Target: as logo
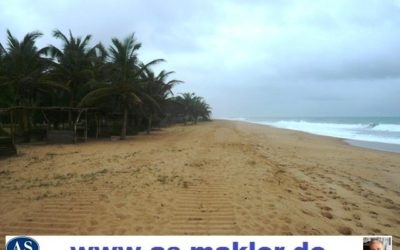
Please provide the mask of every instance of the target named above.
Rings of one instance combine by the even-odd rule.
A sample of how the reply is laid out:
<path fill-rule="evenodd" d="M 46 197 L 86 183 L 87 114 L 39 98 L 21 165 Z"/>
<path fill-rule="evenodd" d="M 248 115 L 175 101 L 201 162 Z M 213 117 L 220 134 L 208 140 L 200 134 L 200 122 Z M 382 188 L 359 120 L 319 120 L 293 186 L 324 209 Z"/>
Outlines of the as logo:
<path fill-rule="evenodd" d="M 29 237 L 25 237 L 21 236 L 22 237 L 17 237 L 10 240 L 7 245 L 6 248 L 6 250 L 39 250 L 39 246 L 37 242 L 33 239 Z"/>

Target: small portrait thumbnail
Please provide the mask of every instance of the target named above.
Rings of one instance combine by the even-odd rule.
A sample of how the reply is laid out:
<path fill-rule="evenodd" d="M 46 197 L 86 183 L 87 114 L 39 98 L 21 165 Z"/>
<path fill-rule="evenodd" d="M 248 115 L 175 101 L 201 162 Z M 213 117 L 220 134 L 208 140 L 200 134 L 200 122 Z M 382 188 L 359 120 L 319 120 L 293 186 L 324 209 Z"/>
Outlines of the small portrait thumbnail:
<path fill-rule="evenodd" d="M 392 238 L 388 236 L 384 237 L 379 237 L 369 236 L 363 238 L 363 250 L 392 250 Z"/>

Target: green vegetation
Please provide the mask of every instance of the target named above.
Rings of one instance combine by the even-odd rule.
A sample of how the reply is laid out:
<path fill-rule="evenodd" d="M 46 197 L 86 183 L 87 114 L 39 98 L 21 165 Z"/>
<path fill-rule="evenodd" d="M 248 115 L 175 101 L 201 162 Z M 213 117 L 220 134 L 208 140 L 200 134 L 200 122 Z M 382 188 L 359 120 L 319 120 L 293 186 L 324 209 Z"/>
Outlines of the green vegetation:
<path fill-rule="evenodd" d="M 30 32 L 20 41 L 7 29 L 8 41 L 6 46 L 0 45 L 0 132 L 12 131 L 28 140 L 35 135 L 43 137 L 39 129 L 53 130 L 62 129 L 73 130 L 78 134 L 83 115 L 85 117 L 85 134 L 91 136 L 120 135 L 122 140 L 129 134 L 144 130 L 149 133 L 154 126 L 179 122 L 196 124 L 198 120 L 210 120 L 211 108 L 203 98 L 191 93 L 184 93 L 174 97 L 172 88 L 183 81 L 167 79 L 175 72 L 162 71 L 155 73 L 152 68 L 156 64 L 163 63 L 164 59 L 156 59 L 146 63 L 139 59 L 138 50 L 142 47 L 133 34 L 122 40 L 113 38 L 108 49 L 101 43 L 90 46 L 91 35 L 76 37 L 70 31 L 67 35 L 58 30 L 53 31 L 53 36 L 62 42 L 59 48 L 52 45 L 42 48 L 36 47 L 36 40 L 43 35 L 39 32 Z"/>
<path fill-rule="evenodd" d="M 210 118 L 211 109 L 210 107 L 205 101 L 202 97 L 197 96 L 193 93 L 185 93 L 180 96 L 173 98 L 173 101 L 178 104 L 181 108 L 181 113 L 183 113 L 185 117 L 189 118 L 192 121 L 196 124 L 199 118 L 201 118 L 205 120 L 209 120 Z M 186 118 L 185 120 L 185 124 L 187 122 Z"/>

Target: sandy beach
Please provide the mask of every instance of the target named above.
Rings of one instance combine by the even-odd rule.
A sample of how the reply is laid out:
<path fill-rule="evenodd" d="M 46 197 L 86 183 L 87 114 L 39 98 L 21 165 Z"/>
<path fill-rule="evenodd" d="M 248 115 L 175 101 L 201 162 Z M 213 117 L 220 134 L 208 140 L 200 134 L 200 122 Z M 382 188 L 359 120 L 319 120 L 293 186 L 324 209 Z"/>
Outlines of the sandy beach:
<path fill-rule="evenodd" d="M 338 139 L 240 122 L 224 121 L 215 121 L 188 126 L 179 125 L 144 135 L 133 136 L 124 141 L 97 140 L 75 145 L 18 145 L 18 156 L 0 160 L 0 233 L 2 242 L 5 234 L 21 234 L 40 235 L 44 234 L 123 235 L 207 234 L 240 235 L 349 235 L 393 235 L 395 246 L 400 246 L 400 154 L 377 151 L 350 146 Z"/>

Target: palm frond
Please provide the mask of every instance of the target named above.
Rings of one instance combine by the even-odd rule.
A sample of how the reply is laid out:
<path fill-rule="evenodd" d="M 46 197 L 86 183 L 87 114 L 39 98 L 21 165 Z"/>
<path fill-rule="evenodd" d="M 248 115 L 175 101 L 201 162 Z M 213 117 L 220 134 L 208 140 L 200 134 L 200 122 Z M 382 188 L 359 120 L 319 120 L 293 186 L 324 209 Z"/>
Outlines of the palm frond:
<path fill-rule="evenodd" d="M 7 33 L 8 47 L 8 51 L 11 51 L 19 47 L 19 41 L 11 34 L 10 30 L 7 29 Z"/>
<path fill-rule="evenodd" d="M 53 88 L 57 89 L 61 89 L 65 91 L 70 92 L 70 88 L 69 88 L 63 84 L 58 83 L 58 82 L 47 80 L 39 82 L 36 83 L 37 88 L 38 87 Z"/>
<path fill-rule="evenodd" d="M 141 75 L 145 70 L 147 70 L 148 67 L 153 66 L 162 62 L 166 62 L 165 61 L 164 59 L 157 59 L 153 60 L 146 64 L 141 67 L 135 75 L 135 77 L 137 77 Z"/>
<path fill-rule="evenodd" d="M 96 103 L 101 99 L 107 97 L 112 96 L 117 94 L 117 91 L 112 87 L 105 87 L 97 89 L 96 89 L 87 94 L 85 97 L 83 97 L 81 101 L 78 105 L 78 107 L 90 106 Z"/>
<path fill-rule="evenodd" d="M 56 29 L 53 32 L 53 36 L 58 39 L 60 39 L 67 45 L 69 45 L 70 41 L 69 40 L 60 30 Z"/>

